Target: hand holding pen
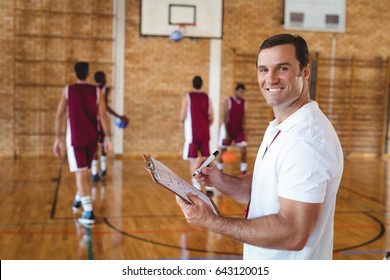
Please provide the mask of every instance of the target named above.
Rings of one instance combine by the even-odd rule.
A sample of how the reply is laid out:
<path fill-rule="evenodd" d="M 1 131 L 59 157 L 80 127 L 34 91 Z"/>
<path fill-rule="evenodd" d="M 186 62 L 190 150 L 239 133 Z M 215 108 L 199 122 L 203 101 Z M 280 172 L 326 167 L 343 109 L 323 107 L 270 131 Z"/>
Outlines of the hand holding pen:
<path fill-rule="evenodd" d="M 214 159 L 218 156 L 219 152 L 220 151 L 215 151 L 212 155 L 203 162 L 200 167 L 196 169 L 193 175 L 193 176 L 197 175 L 201 173 L 202 169 L 210 165 L 211 162 L 215 160 Z"/>

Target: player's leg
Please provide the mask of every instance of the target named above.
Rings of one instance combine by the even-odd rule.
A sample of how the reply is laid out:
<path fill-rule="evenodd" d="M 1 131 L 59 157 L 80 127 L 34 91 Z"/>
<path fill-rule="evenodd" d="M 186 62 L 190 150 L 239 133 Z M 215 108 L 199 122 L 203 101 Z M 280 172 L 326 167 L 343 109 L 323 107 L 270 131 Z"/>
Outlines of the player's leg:
<path fill-rule="evenodd" d="M 210 153 L 209 142 L 203 142 L 201 143 L 200 144 L 200 149 L 201 155 L 205 157 L 209 157 L 210 155 Z M 206 195 L 211 196 L 213 196 L 214 192 L 212 187 L 205 185 Z"/>
<path fill-rule="evenodd" d="M 242 146 L 240 147 L 241 151 L 241 156 L 240 171 L 240 175 L 245 175 L 247 171 L 247 151 L 246 146 Z"/>
<path fill-rule="evenodd" d="M 81 199 L 81 203 L 83 208 L 83 212 L 82 216 L 78 219 L 79 222 L 83 224 L 92 224 L 96 221 L 95 220 L 93 209 L 91 194 L 91 188 L 89 178 L 89 171 L 88 170 L 84 170 L 76 172 L 76 179 L 78 191 L 80 192 Z"/>
<path fill-rule="evenodd" d="M 194 169 L 193 165 L 194 167 L 195 158 L 191 158 L 190 160 L 189 158 L 190 166 L 189 164 L 190 169 L 190 173 L 192 185 L 199 190 L 201 190 L 201 186 L 199 182 L 194 178 L 193 174 L 194 170 Z"/>
<path fill-rule="evenodd" d="M 100 160 L 100 167 L 101 173 L 101 177 L 105 177 L 107 173 L 107 155 L 104 149 L 104 145 L 102 145 Z"/>
<path fill-rule="evenodd" d="M 75 173 L 76 177 L 76 181 L 77 191 L 79 192 L 80 200 L 82 206 L 84 210 L 79 222 L 83 224 L 93 224 L 95 220 L 92 204 L 91 193 L 91 187 L 89 178 L 91 165 L 93 159 L 96 153 L 97 147 L 96 145 L 92 145 L 89 147 L 72 147 L 73 157 L 74 162 L 72 163 L 72 167 L 71 171 Z"/>
<path fill-rule="evenodd" d="M 198 155 L 197 152 L 197 145 L 194 143 L 185 142 L 184 144 L 183 151 L 183 159 L 189 161 L 189 167 L 192 184 L 193 186 L 199 190 L 201 190 L 201 187 L 199 183 L 193 176 L 194 169 L 193 168 L 194 162 Z"/>
<path fill-rule="evenodd" d="M 78 170 L 77 162 L 74 148 L 70 145 L 67 145 L 67 154 L 70 172 L 74 173 L 75 172 Z M 77 214 L 78 211 L 81 207 L 81 196 L 79 191 L 77 187 L 76 191 L 76 195 L 75 195 L 72 207 L 72 210 L 74 214 Z"/>
<path fill-rule="evenodd" d="M 218 141 L 218 146 L 220 150 L 220 156 L 219 156 L 217 161 L 216 162 L 218 169 L 222 171 L 223 169 L 223 161 L 222 156 L 224 152 L 226 152 L 227 149 L 230 144 L 228 140 L 226 138 L 226 132 L 225 125 L 223 124 L 221 124 L 219 136 Z"/>
<path fill-rule="evenodd" d="M 99 162 L 98 158 L 98 154 L 97 152 L 92 162 L 91 167 L 91 181 L 93 182 L 97 182 L 101 179 L 100 178 L 98 174 L 98 162 Z M 98 145 L 100 145 L 99 143 Z"/>
<path fill-rule="evenodd" d="M 104 159 L 104 165 L 105 163 L 105 157 L 103 160 L 104 150 L 104 139 L 105 135 L 100 123 L 99 121 L 98 141 L 97 146 L 98 144 L 98 151 L 100 148 L 101 152 L 100 159 L 102 166 L 102 162 Z M 91 178 L 92 182 L 97 182 L 100 180 L 100 176 L 98 174 L 98 169 L 99 161 L 98 152 L 97 152 L 92 163 L 91 169 L 92 173 Z"/>
<path fill-rule="evenodd" d="M 221 146 L 220 151 L 220 156 L 218 157 L 217 164 L 218 169 L 222 171 L 223 169 L 223 155 L 227 150 L 226 148 L 222 148 Z"/>
<path fill-rule="evenodd" d="M 241 156 L 240 171 L 240 175 L 245 175 L 247 171 L 247 148 L 246 150 L 247 143 L 245 140 L 244 132 L 242 131 L 241 131 L 235 135 L 235 140 L 236 146 L 240 148 Z"/>
<path fill-rule="evenodd" d="M 80 208 L 81 206 L 81 198 L 80 193 L 81 192 L 77 191 L 75 196 L 74 199 L 72 209 L 73 213 L 76 214 Z"/>

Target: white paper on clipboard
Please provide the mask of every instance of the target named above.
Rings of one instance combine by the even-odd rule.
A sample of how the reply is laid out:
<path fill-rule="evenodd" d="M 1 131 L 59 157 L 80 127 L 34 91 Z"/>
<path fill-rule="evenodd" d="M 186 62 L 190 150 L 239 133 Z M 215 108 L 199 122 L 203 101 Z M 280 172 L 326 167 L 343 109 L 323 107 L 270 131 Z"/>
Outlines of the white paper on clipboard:
<path fill-rule="evenodd" d="M 178 195 L 189 203 L 192 204 L 187 195 L 191 193 L 196 195 L 210 206 L 216 215 L 219 215 L 219 212 L 213 201 L 207 196 L 199 190 L 194 187 L 189 183 L 175 173 L 169 168 L 165 165 L 159 161 L 153 158 L 149 155 L 143 154 L 146 165 L 142 166 L 147 170 L 148 170 L 154 182 L 166 188 L 172 192 Z"/>

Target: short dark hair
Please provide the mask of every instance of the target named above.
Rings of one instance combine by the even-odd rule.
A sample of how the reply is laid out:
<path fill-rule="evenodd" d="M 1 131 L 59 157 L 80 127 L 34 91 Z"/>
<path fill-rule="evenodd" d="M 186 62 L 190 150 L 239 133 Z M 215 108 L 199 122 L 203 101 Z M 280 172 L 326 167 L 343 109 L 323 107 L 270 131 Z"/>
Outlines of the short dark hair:
<path fill-rule="evenodd" d="M 309 64 L 309 52 L 307 44 L 305 40 L 301 36 L 288 34 L 279 34 L 270 37 L 263 42 L 259 49 L 256 61 L 256 67 L 258 67 L 258 56 L 261 50 L 269 48 L 280 45 L 289 44 L 293 45 L 295 48 L 295 53 L 296 57 L 300 64 L 300 71 Z"/>
<path fill-rule="evenodd" d="M 104 72 L 102 71 L 97 71 L 96 73 L 95 71 L 94 78 L 96 83 L 105 84 L 106 82 L 106 77 Z"/>
<path fill-rule="evenodd" d="M 195 76 L 193 79 L 193 86 L 194 88 L 199 90 L 200 88 L 201 90 L 202 86 L 203 82 L 201 77 L 199 76 Z"/>
<path fill-rule="evenodd" d="M 244 84 L 242 83 L 238 83 L 236 86 L 236 91 L 240 89 L 246 90 L 244 89 L 246 89 Z"/>
<path fill-rule="evenodd" d="M 77 62 L 74 66 L 74 70 L 78 79 L 83 80 L 85 80 L 87 78 L 89 70 L 89 63 L 87 62 L 79 61 L 81 62 Z"/>

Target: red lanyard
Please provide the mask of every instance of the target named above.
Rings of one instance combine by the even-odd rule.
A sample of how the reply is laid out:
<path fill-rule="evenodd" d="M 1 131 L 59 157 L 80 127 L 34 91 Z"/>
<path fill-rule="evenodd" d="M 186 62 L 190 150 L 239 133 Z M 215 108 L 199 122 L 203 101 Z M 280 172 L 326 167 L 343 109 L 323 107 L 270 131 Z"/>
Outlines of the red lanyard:
<path fill-rule="evenodd" d="M 263 159 L 265 155 L 268 150 L 272 144 L 278 136 L 280 134 L 281 130 L 280 129 L 274 137 L 270 144 L 267 146 L 263 155 L 262 157 Z"/>

